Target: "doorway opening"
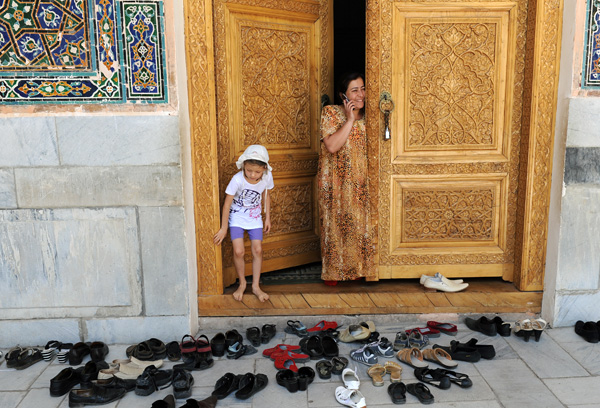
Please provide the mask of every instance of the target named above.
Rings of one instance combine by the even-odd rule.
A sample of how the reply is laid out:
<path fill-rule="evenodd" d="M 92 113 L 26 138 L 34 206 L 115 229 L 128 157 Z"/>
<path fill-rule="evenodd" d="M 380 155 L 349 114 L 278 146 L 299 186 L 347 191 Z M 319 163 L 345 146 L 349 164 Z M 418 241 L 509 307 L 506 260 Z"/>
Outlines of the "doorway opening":
<path fill-rule="evenodd" d="M 333 25 L 334 41 L 333 39 L 334 59 L 333 63 L 334 69 L 334 82 L 345 72 L 359 72 L 365 74 L 365 61 L 366 55 L 365 51 L 366 41 L 366 0 L 334 0 L 333 5 Z M 342 103 L 335 94 L 333 103 L 340 104 Z"/>

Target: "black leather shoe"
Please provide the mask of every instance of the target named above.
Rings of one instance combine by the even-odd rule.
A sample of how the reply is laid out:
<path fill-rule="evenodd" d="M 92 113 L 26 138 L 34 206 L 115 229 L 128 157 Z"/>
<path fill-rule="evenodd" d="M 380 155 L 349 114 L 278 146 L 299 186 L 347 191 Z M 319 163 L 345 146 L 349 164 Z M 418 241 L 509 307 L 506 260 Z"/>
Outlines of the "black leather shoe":
<path fill-rule="evenodd" d="M 61 396 L 65 394 L 71 390 L 74 386 L 80 383 L 81 379 L 81 373 L 83 369 L 82 367 L 75 369 L 68 367 L 59 372 L 55 377 L 50 380 L 50 395 L 56 397 Z"/>
<path fill-rule="evenodd" d="M 78 407 L 83 407 L 87 405 L 103 405 L 118 400 L 124 396 L 127 391 L 123 388 L 104 387 L 93 384 L 92 388 L 86 389 L 78 389 L 72 390 L 69 394 L 69 408 Z"/>
<path fill-rule="evenodd" d="M 172 382 L 174 393 L 175 399 L 183 399 L 191 397 L 192 391 L 192 386 L 194 383 L 194 379 L 190 372 L 184 369 L 173 369 L 173 378 Z"/>
<path fill-rule="evenodd" d="M 68 355 L 69 365 L 80 365 L 83 359 L 86 355 L 90 354 L 90 344 L 82 342 L 77 342 L 79 343 L 74 344 L 72 348 L 69 350 Z"/>
<path fill-rule="evenodd" d="M 594 343 L 599 343 L 599 329 L 597 323 L 590 321 L 584 323 L 582 320 L 576 322 L 575 327 L 575 333 L 579 335 L 584 338 L 587 342 Z"/>
<path fill-rule="evenodd" d="M 97 362 L 104 361 L 109 351 L 109 349 L 107 345 L 103 342 L 92 342 L 90 346 L 90 355 L 91 359 L 93 362 Z"/>
<path fill-rule="evenodd" d="M 121 388 L 128 392 L 133 391 L 136 387 L 136 380 L 130 379 L 122 379 L 114 376 L 107 379 L 102 379 L 95 381 L 96 385 L 101 387 L 108 388 Z"/>
<path fill-rule="evenodd" d="M 495 324 L 497 333 L 501 336 L 506 337 L 510 336 L 511 332 L 511 330 L 510 323 L 506 322 L 505 322 L 498 316 L 497 316 L 491 321 Z"/>
<path fill-rule="evenodd" d="M 465 323 L 469 329 L 479 332 L 489 336 L 495 336 L 497 333 L 496 325 L 494 321 L 486 319 L 485 315 L 476 320 L 468 317 L 465 319 Z"/>
<path fill-rule="evenodd" d="M 161 400 L 157 400 L 152 404 L 151 408 L 175 408 L 175 399 L 173 395 L 169 394 L 168 396 Z"/>
<path fill-rule="evenodd" d="M 81 372 L 81 380 L 82 388 L 91 388 L 92 381 L 98 379 L 98 374 L 101 369 L 108 369 L 109 367 L 108 363 L 101 361 L 99 362 L 89 361 L 83 368 Z"/>

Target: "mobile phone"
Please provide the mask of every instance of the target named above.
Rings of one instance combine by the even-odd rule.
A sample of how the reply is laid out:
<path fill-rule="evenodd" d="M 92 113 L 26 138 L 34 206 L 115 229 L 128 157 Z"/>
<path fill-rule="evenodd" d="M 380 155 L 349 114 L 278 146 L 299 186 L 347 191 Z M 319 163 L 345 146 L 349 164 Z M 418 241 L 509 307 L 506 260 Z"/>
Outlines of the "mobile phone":
<path fill-rule="evenodd" d="M 347 97 L 345 93 L 342 93 L 343 98 L 348 102 L 350 102 L 349 98 Z"/>

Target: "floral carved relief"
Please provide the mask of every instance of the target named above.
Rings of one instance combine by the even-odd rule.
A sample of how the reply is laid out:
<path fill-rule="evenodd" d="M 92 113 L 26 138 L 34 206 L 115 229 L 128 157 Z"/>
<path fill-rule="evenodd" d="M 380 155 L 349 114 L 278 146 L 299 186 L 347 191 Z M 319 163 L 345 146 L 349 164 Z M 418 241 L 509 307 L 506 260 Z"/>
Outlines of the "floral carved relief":
<path fill-rule="evenodd" d="M 457 148 L 464 145 L 491 146 L 493 142 L 494 93 L 496 70 L 496 24 L 470 23 L 449 23 L 435 24 L 414 22 L 409 25 L 410 73 L 409 93 L 408 98 L 410 103 L 407 148 L 416 147 L 425 147 L 430 148 L 451 146 Z"/>

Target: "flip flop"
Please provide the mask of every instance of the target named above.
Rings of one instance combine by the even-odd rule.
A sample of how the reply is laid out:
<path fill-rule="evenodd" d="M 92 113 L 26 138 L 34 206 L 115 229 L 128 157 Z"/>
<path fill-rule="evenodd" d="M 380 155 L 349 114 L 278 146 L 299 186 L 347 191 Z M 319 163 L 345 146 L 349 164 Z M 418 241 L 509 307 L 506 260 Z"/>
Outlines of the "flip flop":
<path fill-rule="evenodd" d="M 399 351 L 396 355 L 398 360 L 415 368 L 423 368 L 428 367 L 428 364 L 423 361 L 423 355 L 421 351 L 417 348 L 408 348 Z"/>
<path fill-rule="evenodd" d="M 399 383 L 401 380 L 401 376 L 403 369 L 398 363 L 391 361 L 387 361 L 384 366 L 386 370 L 386 372 L 390 374 L 390 379 L 392 383 Z"/>
<path fill-rule="evenodd" d="M 320 378 L 323 379 L 330 379 L 332 373 L 333 365 L 330 361 L 326 360 L 322 360 L 318 362 L 317 361 L 316 368 L 317 372 Z"/>
<path fill-rule="evenodd" d="M 287 325 L 287 326 L 284 330 L 286 333 L 293 334 L 300 336 L 300 337 L 305 336 L 308 334 L 307 329 L 300 321 L 288 320 Z"/>
<path fill-rule="evenodd" d="M 427 386 L 421 383 L 412 383 L 406 385 L 406 389 L 408 393 L 417 397 L 422 404 L 432 404 L 434 401 L 434 397 Z"/>
<path fill-rule="evenodd" d="M 388 388 L 388 392 L 394 404 L 404 404 L 406 401 L 406 387 L 404 383 L 400 382 L 398 383 L 392 383 Z"/>
<path fill-rule="evenodd" d="M 367 374 L 372 378 L 373 385 L 378 387 L 384 385 L 383 374 L 384 376 L 386 372 L 386 368 L 380 364 L 375 364 L 367 370 Z"/>

